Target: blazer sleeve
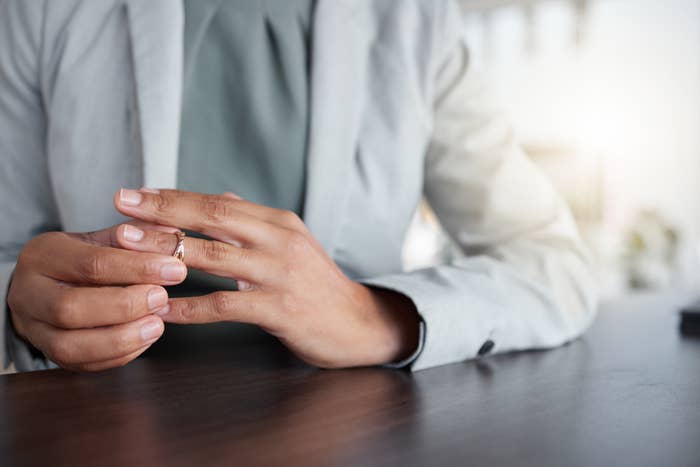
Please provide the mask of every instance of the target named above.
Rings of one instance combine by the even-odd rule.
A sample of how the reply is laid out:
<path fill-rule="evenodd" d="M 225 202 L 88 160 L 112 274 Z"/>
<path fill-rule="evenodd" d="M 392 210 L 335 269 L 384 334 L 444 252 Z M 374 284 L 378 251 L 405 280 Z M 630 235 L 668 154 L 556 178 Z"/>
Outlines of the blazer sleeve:
<path fill-rule="evenodd" d="M 44 114 L 40 81 L 41 26 L 44 2 L 29 2 L 22 0 L 0 0 L 0 94 L 0 318 L 0 364 L 6 367 L 12 362 L 19 371 L 45 368 L 51 364 L 42 356 L 35 354 L 27 344 L 15 335 L 9 323 L 6 297 L 16 260 L 25 243 L 38 233 L 55 229 L 58 224 L 57 216 L 52 197 L 46 157 L 46 120 Z"/>
<path fill-rule="evenodd" d="M 483 85 L 470 66 L 468 52 L 462 37 L 461 16 L 455 7 L 445 11 L 435 76 L 434 124 L 425 167 L 425 196 L 448 234 L 458 243 L 465 256 L 450 263 L 412 272 L 376 278 L 362 282 L 400 292 L 412 299 L 423 320 L 421 348 L 412 362 L 412 369 L 417 370 L 472 358 L 481 354 L 558 346 L 581 335 L 593 320 L 596 308 L 595 282 L 587 255 L 567 206 L 548 181 L 519 148 L 508 122 L 491 101 Z"/>

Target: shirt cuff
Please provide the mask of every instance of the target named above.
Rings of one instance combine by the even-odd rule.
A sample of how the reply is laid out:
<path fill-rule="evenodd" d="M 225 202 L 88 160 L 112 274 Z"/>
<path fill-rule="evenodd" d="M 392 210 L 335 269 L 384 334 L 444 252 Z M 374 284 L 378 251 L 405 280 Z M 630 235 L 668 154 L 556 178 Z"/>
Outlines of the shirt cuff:
<path fill-rule="evenodd" d="M 425 323 L 422 319 L 419 323 L 419 330 L 418 345 L 415 351 L 408 357 L 401 360 L 397 362 L 381 365 L 385 368 L 396 369 L 406 368 L 410 366 L 419 356 L 424 348 L 425 334 Z"/>

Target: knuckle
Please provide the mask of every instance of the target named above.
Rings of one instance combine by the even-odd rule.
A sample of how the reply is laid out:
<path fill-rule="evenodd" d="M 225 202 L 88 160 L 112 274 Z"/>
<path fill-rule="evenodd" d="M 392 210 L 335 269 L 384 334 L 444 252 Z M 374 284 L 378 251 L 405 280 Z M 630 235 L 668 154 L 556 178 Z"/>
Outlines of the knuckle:
<path fill-rule="evenodd" d="M 286 226 L 290 228 L 295 229 L 304 224 L 301 219 L 295 212 L 287 210 L 282 210 L 279 214 L 280 221 Z"/>
<path fill-rule="evenodd" d="M 28 263 L 32 263 L 33 261 L 41 256 L 41 250 L 46 248 L 46 245 L 54 244 L 62 234 L 58 232 L 45 232 L 34 237 L 28 242 L 25 245 L 18 256 L 17 263 L 19 266 Z"/>
<path fill-rule="evenodd" d="M 166 192 L 161 192 L 160 194 L 153 196 L 153 208 L 157 214 L 162 215 L 167 215 L 170 213 L 173 203 L 170 195 L 165 193 Z"/>
<path fill-rule="evenodd" d="M 79 262 L 77 267 L 79 276 L 87 282 L 95 282 L 100 280 L 104 275 L 106 262 L 103 254 L 98 252 L 94 252 L 85 256 L 83 260 Z"/>
<path fill-rule="evenodd" d="M 205 217 L 211 224 L 218 224 L 230 217 L 232 211 L 230 203 L 226 200 L 220 198 L 210 197 L 205 197 L 202 201 L 202 205 L 201 207 Z"/>
<path fill-rule="evenodd" d="M 229 315 L 234 309 L 235 305 L 235 301 L 232 294 L 227 292 L 216 292 L 211 295 L 212 309 L 214 316 L 220 319 L 222 319 Z"/>
<path fill-rule="evenodd" d="M 70 328 L 76 326 L 77 316 L 78 315 L 77 308 L 78 304 L 75 295 L 70 291 L 66 290 L 58 296 L 54 304 L 53 315 L 53 321 L 58 327 L 65 328 Z"/>
<path fill-rule="evenodd" d="M 226 260 L 229 256 L 229 250 L 226 244 L 216 241 L 205 241 L 203 244 L 203 252 L 204 256 L 208 261 L 213 262 L 221 262 Z"/>
<path fill-rule="evenodd" d="M 194 322 L 199 314 L 199 310 L 197 306 L 193 301 L 189 300 L 185 300 L 178 304 L 178 310 L 180 315 L 185 322 Z"/>

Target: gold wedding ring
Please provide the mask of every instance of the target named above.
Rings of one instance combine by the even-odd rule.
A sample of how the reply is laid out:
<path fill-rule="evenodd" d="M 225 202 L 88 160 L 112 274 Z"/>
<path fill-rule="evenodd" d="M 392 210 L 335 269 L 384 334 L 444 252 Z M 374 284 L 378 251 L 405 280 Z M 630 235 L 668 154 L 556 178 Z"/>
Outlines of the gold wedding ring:
<path fill-rule="evenodd" d="M 175 234 L 177 238 L 177 245 L 174 252 L 172 256 L 173 256 L 179 260 L 184 262 L 184 258 L 185 254 L 184 247 L 185 233 L 181 231 L 176 231 Z"/>

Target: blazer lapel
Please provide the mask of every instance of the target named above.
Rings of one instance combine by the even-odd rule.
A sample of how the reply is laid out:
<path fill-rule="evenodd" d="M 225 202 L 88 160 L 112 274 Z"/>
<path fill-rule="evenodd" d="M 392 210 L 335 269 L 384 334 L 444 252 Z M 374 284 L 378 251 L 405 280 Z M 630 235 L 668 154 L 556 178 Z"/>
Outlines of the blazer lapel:
<path fill-rule="evenodd" d="M 329 254 L 333 255 L 333 246 L 348 191 L 348 177 L 357 145 L 365 83 L 366 54 L 368 35 L 362 33 L 360 19 L 364 2 L 341 0 L 318 0 L 312 34 L 311 114 L 304 215 L 306 225 Z"/>
<path fill-rule="evenodd" d="M 366 75 L 365 52 L 368 46 L 368 35 L 362 33 L 360 18 L 365 2 L 352 0 L 317 0 L 312 34 L 311 109 L 304 216 L 307 226 L 327 251 L 332 254 L 333 244 L 348 191 L 348 177 L 357 145 Z M 183 51 L 184 15 L 182 2 L 169 0 L 126 0 L 132 45 L 143 162 L 144 185 L 159 188 L 176 187 L 183 78 Z"/>
<path fill-rule="evenodd" d="M 176 186 L 183 69 L 183 39 L 184 21 L 183 6 L 180 1 L 164 0 L 126 0 L 133 56 L 143 164 L 144 185 L 159 188 L 172 188 Z"/>

